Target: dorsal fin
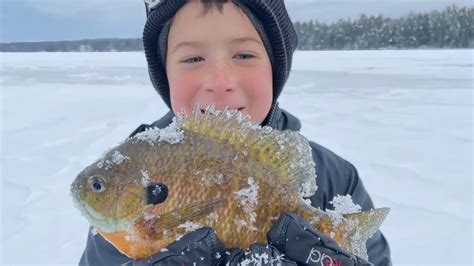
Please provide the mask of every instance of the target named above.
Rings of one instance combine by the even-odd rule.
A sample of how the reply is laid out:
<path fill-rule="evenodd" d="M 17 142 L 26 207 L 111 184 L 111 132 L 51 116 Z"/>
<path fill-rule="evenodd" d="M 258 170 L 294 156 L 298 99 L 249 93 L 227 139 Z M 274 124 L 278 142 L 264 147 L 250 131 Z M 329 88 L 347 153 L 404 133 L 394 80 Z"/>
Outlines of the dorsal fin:
<path fill-rule="evenodd" d="M 311 148 L 307 139 L 297 132 L 291 131 L 281 131 L 275 130 L 269 127 L 262 127 L 256 124 L 252 123 L 249 117 L 243 116 L 240 112 L 227 110 L 227 108 L 221 111 L 216 110 L 213 105 L 209 105 L 203 114 L 198 106 L 195 107 L 192 118 L 183 113 L 177 116 L 177 126 L 183 130 L 187 130 L 210 138 L 213 138 L 228 144 L 240 151 L 245 151 L 250 156 L 256 160 L 271 165 L 274 169 L 278 169 L 283 178 L 287 179 L 289 183 L 297 185 L 300 192 L 303 197 L 308 197 L 314 194 L 316 190 L 316 182 L 315 165 L 312 157 Z"/>

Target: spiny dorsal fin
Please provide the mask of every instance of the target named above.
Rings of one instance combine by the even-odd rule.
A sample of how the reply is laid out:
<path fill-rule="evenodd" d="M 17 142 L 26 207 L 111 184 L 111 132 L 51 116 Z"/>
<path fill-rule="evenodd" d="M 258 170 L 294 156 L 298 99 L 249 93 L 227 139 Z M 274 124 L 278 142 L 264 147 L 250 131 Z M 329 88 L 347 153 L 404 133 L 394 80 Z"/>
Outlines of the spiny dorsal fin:
<path fill-rule="evenodd" d="M 230 111 L 226 109 L 219 111 L 215 109 L 211 104 L 202 115 L 199 106 L 195 107 L 192 117 L 182 114 L 177 116 L 177 126 L 183 130 L 187 130 L 207 137 L 216 139 L 225 143 L 229 144 L 237 150 L 244 151 L 250 156 L 256 160 L 271 165 L 274 169 L 278 169 L 282 177 L 287 179 L 289 183 L 296 184 L 303 197 L 308 197 L 314 194 L 316 190 L 316 182 L 315 165 L 312 157 L 311 148 L 306 138 L 294 131 L 281 131 L 275 130 L 269 127 L 262 127 L 251 122 L 250 118 L 243 116 L 239 111 Z"/>

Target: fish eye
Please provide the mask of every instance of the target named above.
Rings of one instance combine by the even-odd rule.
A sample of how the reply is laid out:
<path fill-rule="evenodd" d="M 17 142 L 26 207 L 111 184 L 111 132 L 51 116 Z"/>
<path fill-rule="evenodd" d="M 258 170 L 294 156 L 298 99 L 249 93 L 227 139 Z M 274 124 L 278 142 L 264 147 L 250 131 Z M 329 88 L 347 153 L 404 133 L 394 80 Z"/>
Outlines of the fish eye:
<path fill-rule="evenodd" d="M 154 184 L 149 184 L 147 187 L 147 198 L 148 204 L 158 204 L 163 203 L 166 199 L 168 195 L 169 191 L 167 186 L 165 184 L 161 183 L 152 183 Z"/>
<path fill-rule="evenodd" d="M 96 175 L 93 175 L 95 176 L 91 176 L 88 180 L 88 183 L 93 192 L 102 192 L 106 190 L 106 182 L 104 178 L 100 176 Z"/>

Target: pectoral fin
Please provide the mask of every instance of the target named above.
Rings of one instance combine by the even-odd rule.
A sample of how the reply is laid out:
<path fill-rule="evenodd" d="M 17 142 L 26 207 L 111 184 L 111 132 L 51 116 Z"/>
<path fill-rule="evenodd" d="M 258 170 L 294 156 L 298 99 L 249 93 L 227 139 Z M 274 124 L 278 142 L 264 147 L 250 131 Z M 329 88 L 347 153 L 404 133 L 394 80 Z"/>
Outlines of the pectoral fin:
<path fill-rule="evenodd" d="M 194 221 L 202 217 L 204 217 L 213 212 L 216 208 L 218 206 L 224 202 L 224 200 L 219 198 L 214 198 L 195 203 L 189 204 L 170 212 L 162 214 L 156 214 L 156 207 L 152 206 L 135 224 L 135 228 L 143 238 L 156 239 L 163 237 L 163 234 L 168 231 L 172 231 L 176 230 L 178 226 L 188 221 Z"/>

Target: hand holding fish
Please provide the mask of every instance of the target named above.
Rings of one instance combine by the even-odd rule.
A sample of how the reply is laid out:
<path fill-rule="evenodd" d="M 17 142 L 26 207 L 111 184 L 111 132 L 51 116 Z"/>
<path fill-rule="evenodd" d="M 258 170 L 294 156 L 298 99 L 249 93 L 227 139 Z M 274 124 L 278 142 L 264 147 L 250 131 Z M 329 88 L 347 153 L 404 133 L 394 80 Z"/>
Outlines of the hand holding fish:
<path fill-rule="evenodd" d="M 160 252 L 142 260 L 130 261 L 128 265 L 138 266 L 161 265 L 220 265 L 226 250 L 224 246 L 217 236 L 214 229 L 207 227 L 205 227 L 189 233 L 164 248 Z"/>
<path fill-rule="evenodd" d="M 201 228 L 184 236 L 153 256 L 142 260 L 129 262 L 134 266 L 167 265 L 249 265 L 280 265 L 284 266 L 309 265 L 325 265 L 370 266 L 369 262 L 344 251 L 328 236 L 317 231 L 306 221 L 294 213 L 283 213 L 273 225 L 267 235 L 269 244 L 261 243 L 256 243 L 244 250 L 237 248 L 226 250 L 212 228 Z"/>
<path fill-rule="evenodd" d="M 267 234 L 268 242 L 275 247 L 289 259 L 295 262 L 299 265 L 328 265 L 361 266 L 374 265 L 369 262 L 345 251 L 333 240 L 328 235 L 324 234 L 313 228 L 310 223 L 294 213 L 285 213 L 280 216 Z"/>

